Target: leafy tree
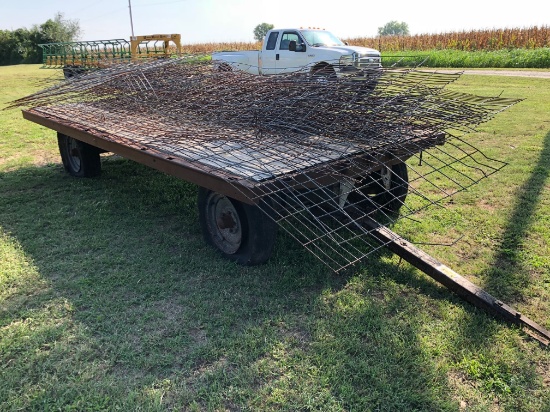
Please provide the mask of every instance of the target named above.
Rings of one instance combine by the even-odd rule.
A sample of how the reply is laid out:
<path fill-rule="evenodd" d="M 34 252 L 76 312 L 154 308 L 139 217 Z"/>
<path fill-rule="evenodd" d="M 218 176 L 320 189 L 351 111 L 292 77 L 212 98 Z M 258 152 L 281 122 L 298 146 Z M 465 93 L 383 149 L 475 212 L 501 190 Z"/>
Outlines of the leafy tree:
<path fill-rule="evenodd" d="M 253 32 L 255 40 L 260 41 L 262 41 L 265 37 L 268 31 L 274 28 L 274 25 L 266 23 L 261 23 L 255 27 Z"/>
<path fill-rule="evenodd" d="M 409 28 L 407 23 L 403 22 L 398 22 L 394 20 L 387 23 L 383 26 L 378 28 L 378 34 L 381 36 L 400 35 L 404 36 L 409 35 Z"/>
<path fill-rule="evenodd" d="M 42 38 L 45 43 L 60 42 L 69 42 L 77 39 L 81 36 L 81 31 L 79 23 L 77 20 L 71 20 L 65 19 L 63 13 L 57 12 L 53 20 L 49 19 L 37 28 Z"/>
<path fill-rule="evenodd" d="M 2 31 L 0 34 L 0 56 L 2 64 L 15 64 L 24 63 L 28 53 L 28 49 L 33 47 L 32 46 L 29 41 L 30 31 L 24 28 L 21 28 L 14 31 Z"/>
<path fill-rule="evenodd" d="M 69 20 L 65 19 L 62 13 L 58 12 L 53 19 L 49 19 L 44 23 L 39 26 L 35 24 L 31 29 L 21 28 L 13 31 L 5 30 L 0 30 L 0 65 L 7 65 L 25 63 L 41 63 L 42 51 L 38 44 L 56 42 L 68 42 L 78 39 L 81 33 L 79 22 L 75 20 Z"/>

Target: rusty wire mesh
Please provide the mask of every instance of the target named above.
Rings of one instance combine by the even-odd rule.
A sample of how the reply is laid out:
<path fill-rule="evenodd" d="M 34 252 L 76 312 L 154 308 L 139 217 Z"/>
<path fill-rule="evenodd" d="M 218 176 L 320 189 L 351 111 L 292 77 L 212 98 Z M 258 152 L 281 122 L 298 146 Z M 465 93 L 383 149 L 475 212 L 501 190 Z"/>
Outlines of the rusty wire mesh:
<path fill-rule="evenodd" d="M 244 180 L 252 189 L 245 194 L 300 243 L 335 271 L 348 267 L 384 245 L 374 242 L 369 233 L 376 224 L 389 224 L 436 204 L 501 169 L 505 162 L 487 157 L 466 140 L 465 136 L 497 113 L 519 101 L 515 99 L 476 96 L 445 90 L 445 86 L 459 78 L 460 73 L 451 74 L 419 69 L 379 69 L 340 77 L 312 75 L 308 68 L 276 76 L 258 76 L 239 70 L 223 71 L 216 63 L 195 57 L 119 65 L 68 80 L 13 103 L 19 106 L 32 106 L 45 115 L 52 115 L 61 121 L 101 133 L 103 139 L 134 143 L 187 161 L 222 177 L 239 191 Z"/>

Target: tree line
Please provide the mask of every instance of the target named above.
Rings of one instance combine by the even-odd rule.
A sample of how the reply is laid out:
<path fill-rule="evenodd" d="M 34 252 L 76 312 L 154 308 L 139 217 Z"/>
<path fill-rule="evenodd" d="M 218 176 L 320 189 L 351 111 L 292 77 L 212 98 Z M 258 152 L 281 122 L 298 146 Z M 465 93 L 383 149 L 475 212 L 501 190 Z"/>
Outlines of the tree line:
<path fill-rule="evenodd" d="M 381 36 L 395 36 L 393 35 L 405 36 L 409 35 L 409 29 L 408 24 L 404 22 L 400 22 L 393 20 L 378 28 L 378 35 Z M 254 39 L 258 42 L 263 41 L 268 31 L 273 29 L 275 25 L 264 22 L 258 25 L 253 29 Z"/>
<path fill-rule="evenodd" d="M 63 13 L 57 12 L 53 19 L 49 19 L 41 25 L 34 25 L 29 29 L 25 28 L 21 28 L 14 30 L 0 30 L 0 65 L 29 64 L 42 63 L 42 50 L 38 45 L 43 43 L 64 42 L 74 41 L 80 37 L 81 31 L 78 20 L 73 20 L 65 19 Z"/>

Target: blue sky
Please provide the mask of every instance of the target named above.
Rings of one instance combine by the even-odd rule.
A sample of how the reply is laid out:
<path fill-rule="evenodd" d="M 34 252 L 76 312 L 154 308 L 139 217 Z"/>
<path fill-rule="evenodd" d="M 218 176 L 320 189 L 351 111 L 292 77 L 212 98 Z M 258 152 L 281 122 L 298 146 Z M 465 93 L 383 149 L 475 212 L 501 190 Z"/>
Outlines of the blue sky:
<path fill-rule="evenodd" d="M 392 20 L 407 22 L 412 34 L 429 33 L 477 29 L 550 25 L 550 0 L 526 0 L 519 2 L 511 2 L 487 0 L 456 0 L 452 1 L 430 0 L 395 0 L 387 1 L 349 0 L 345 1 L 325 0 L 270 1 L 264 0 L 131 0 L 134 28 L 134 34 L 181 33 L 183 44 L 206 42 L 237 41 L 253 41 L 253 27 L 262 22 L 272 23 L 277 27 L 321 27 L 330 30 L 341 38 L 375 36 L 379 27 Z M 64 13 L 66 18 L 78 20 L 83 31 L 82 40 L 94 40 L 116 38 L 129 38 L 131 33 L 128 0 L 0 0 L 0 29 L 12 30 L 43 23 L 58 11 Z"/>

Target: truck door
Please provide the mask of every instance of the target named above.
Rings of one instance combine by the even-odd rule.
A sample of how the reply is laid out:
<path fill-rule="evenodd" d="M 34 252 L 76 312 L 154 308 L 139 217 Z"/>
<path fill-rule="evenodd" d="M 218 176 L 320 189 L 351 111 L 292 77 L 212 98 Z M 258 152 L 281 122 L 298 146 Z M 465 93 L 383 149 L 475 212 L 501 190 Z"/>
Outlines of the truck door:
<path fill-rule="evenodd" d="M 297 31 L 284 31 L 281 36 L 278 53 L 279 55 L 277 60 L 276 58 L 276 63 L 277 73 L 286 73 L 298 71 L 309 63 L 307 53 L 307 47 L 305 42 L 301 36 Z M 291 41 L 296 41 L 296 51 L 289 51 L 289 45 Z"/>
<path fill-rule="evenodd" d="M 260 54 L 259 63 L 259 72 L 266 75 L 271 74 L 276 74 L 277 71 L 276 62 L 279 55 L 276 50 L 277 40 L 279 35 L 279 31 L 271 31 L 269 34 L 264 48 Z"/>

